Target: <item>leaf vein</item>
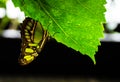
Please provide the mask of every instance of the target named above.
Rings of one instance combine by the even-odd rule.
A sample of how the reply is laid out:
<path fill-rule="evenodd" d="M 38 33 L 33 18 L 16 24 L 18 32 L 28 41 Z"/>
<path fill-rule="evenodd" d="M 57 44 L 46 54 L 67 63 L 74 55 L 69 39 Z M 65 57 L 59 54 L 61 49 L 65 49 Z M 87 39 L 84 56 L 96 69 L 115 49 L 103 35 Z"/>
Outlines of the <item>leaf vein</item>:
<path fill-rule="evenodd" d="M 45 8 L 42 4 L 40 0 L 40 5 L 43 9 L 44 11 L 54 22 L 62 31 L 65 35 L 67 37 L 69 37 L 78 47 L 78 42 L 77 42 L 72 38 L 70 37 L 68 33 L 66 33 L 63 29 L 57 22 L 50 14 Z"/>

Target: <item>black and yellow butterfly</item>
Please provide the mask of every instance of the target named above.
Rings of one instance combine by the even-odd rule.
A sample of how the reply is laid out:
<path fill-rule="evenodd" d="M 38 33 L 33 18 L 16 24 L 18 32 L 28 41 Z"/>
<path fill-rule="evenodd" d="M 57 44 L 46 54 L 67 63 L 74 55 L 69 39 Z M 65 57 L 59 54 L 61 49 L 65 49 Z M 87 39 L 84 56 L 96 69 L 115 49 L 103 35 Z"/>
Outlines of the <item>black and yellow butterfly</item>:
<path fill-rule="evenodd" d="M 20 64 L 22 65 L 26 65 L 30 63 L 38 56 L 39 52 L 41 52 L 42 49 L 48 38 L 48 32 L 45 30 L 43 28 L 41 24 L 42 23 L 40 23 L 37 21 L 31 18 L 27 17 L 23 22 L 21 26 L 21 37 L 22 41 L 21 46 L 21 53 L 19 59 L 18 59 Z"/>

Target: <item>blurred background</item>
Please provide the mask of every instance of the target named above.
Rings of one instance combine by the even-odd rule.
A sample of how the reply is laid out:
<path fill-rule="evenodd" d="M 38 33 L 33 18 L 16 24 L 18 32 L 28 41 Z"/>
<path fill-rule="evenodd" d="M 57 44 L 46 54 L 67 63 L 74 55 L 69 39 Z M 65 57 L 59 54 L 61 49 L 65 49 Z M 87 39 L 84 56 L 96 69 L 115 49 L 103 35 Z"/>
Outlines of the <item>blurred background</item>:
<path fill-rule="evenodd" d="M 6 3 L 5 0 L 1 0 L 3 1 L 0 1 L 0 82 L 10 81 L 25 82 L 33 82 L 37 81 L 50 82 L 80 82 L 101 82 L 99 81 L 108 82 L 118 82 L 120 81 L 119 77 L 120 71 L 119 62 L 120 64 L 120 51 L 119 53 L 120 45 L 120 0 L 105 0 L 108 2 L 105 6 L 107 10 L 105 13 L 105 17 L 107 22 L 104 25 L 104 37 L 101 41 L 101 46 L 99 46 L 99 49 L 95 56 L 96 58 L 96 65 L 94 65 L 91 59 L 87 56 L 75 51 L 75 50 L 71 49 L 60 43 L 58 43 L 54 40 L 49 40 L 51 41 L 47 42 L 43 50 L 40 54 L 38 58 L 29 65 L 27 66 L 20 66 L 18 63 L 18 58 L 20 53 L 21 45 L 21 37 L 19 28 L 19 24 L 24 20 L 25 16 L 23 12 L 17 7 L 14 7 L 14 6 L 11 0 L 8 0 Z"/>

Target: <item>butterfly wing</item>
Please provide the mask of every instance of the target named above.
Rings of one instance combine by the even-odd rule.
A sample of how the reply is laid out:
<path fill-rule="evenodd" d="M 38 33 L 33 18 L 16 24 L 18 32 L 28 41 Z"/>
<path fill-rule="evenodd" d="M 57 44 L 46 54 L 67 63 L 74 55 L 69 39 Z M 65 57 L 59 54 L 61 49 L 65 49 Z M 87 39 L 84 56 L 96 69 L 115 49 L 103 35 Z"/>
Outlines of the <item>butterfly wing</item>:
<path fill-rule="evenodd" d="M 41 52 L 42 49 L 47 39 L 48 34 L 47 31 L 45 31 L 40 23 L 36 21 L 31 18 L 26 18 L 23 22 L 21 30 L 21 36 L 22 40 L 21 47 L 21 53 L 19 59 L 18 59 L 20 64 L 22 65 L 26 65 L 30 63 L 40 54 L 37 53 Z"/>

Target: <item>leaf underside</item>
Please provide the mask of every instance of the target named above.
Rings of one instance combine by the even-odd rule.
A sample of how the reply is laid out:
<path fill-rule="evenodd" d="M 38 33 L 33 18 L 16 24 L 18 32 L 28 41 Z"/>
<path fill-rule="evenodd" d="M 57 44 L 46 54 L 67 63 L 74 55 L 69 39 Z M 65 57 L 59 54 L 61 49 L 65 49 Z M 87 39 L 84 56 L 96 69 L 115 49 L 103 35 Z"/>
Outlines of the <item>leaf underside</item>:
<path fill-rule="evenodd" d="M 98 51 L 98 47 L 100 44 L 100 38 L 104 37 L 103 36 L 103 23 L 105 22 L 105 18 L 104 15 L 105 9 L 104 4 L 106 3 L 105 0 L 12 0 L 16 7 L 20 7 L 21 10 L 25 12 L 25 15 L 35 19 L 42 23 L 44 29 L 47 29 L 51 36 L 57 40 L 57 41 L 62 43 L 69 47 L 73 48 L 75 50 L 80 52 L 84 55 L 88 55 L 93 61 L 95 64 L 95 59 L 94 54 L 95 56 L 96 51 Z M 38 37 L 39 39 L 39 36 Z"/>

